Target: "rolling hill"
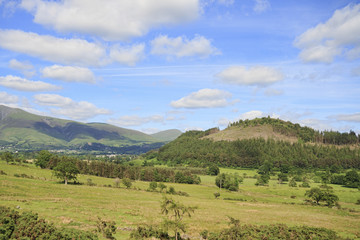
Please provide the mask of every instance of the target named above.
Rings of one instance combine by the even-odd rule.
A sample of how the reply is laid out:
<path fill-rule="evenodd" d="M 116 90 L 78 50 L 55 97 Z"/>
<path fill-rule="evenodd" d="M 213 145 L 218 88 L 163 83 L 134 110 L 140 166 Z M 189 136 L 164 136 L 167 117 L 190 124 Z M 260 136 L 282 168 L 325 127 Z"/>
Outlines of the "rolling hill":
<path fill-rule="evenodd" d="M 152 134 L 150 135 L 153 137 L 161 141 L 165 142 L 169 142 L 174 140 L 182 134 L 183 133 L 179 130 L 175 129 L 169 129 L 171 130 L 167 130 Z"/>
<path fill-rule="evenodd" d="M 39 149 L 74 150 L 79 150 L 88 151 L 92 150 L 99 151 L 107 151 L 121 153 L 142 153 L 161 146 L 168 140 L 160 140 L 155 136 L 151 136 L 138 131 L 122 128 L 103 123 L 84 123 L 37 115 L 29 113 L 20 109 L 12 108 L 0 105 L 0 146 L 3 148 L 12 148 L 24 150 L 27 149 L 35 150 Z"/>
<path fill-rule="evenodd" d="M 322 168 L 334 165 L 340 166 L 343 168 L 360 168 L 360 136 L 352 131 L 348 133 L 343 133 L 331 131 L 325 131 L 321 132 L 314 129 L 278 119 L 266 118 L 258 118 L 251 120 L 241 120 L 231 124 L 225 129 L 221 131 L 217 128 L 213 128 L 205 131 L 189 131 L 183 134 L 173 141 L 167 144 L 159 149 L 157 159 L 172 165 L 183 164 L 194 166 L 207 166 L 210 164 L 216 164 L 220 166 L 233 167 L 259 167 L 266 161 L 270 161 L 277 167 L 284 165 L 290 165 L 301 168 L 318 167 Z"/>

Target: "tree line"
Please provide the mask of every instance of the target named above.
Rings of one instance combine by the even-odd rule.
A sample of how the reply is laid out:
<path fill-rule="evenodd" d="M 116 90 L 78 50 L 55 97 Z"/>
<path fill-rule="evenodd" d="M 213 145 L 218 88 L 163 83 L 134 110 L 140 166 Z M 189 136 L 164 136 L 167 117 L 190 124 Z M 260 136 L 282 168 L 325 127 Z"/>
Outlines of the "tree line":
<path fill-rule="evenodd" d="M 110 178 L 121 178 L 119 179 L 127 178 L 133 180 L 164 182 L 169 182 L 193 184 L 198 184 L 201 182 L 200 177 L 195 174 L 206 174 L 206 169 L 191 169 L 193 168 L 185 169 L 179 169 L 155 167 L 148 167 L 134 166 L 123 164 L 119 164 L 111 162 L 99 161 L 92 161 L 80 160 L 73 157 L 56 155 L 45 150 L 41 150 L 37 155 L 35 163 L 38 166 L 42 168 L 46 168 L 55 170 L 55 173 L 66 182 L 68 177 L 74 179 L 71 174 L 66 173 L 81 174 L 93 175 L 96 176 Z"/>

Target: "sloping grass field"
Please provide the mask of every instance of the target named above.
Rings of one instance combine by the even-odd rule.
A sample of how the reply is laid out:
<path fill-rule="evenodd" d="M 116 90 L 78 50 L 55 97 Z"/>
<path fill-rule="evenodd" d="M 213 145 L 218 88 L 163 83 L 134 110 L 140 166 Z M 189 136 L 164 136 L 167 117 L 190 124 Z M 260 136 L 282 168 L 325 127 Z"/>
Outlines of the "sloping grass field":
<path fill-rule="evenodd" d="M 84 185 L 64 185 L 54 178 L 51 171 L 38 168 L 31 164 L 17 165 L 8 165 L 0 160 L 0 169 L 7 175 L 0 175 L 0 205 L 19 209 L 19 211 L 32 211 L 38 213 L 40 217 L 59 226 L 67 227 L 91 231 L 95 230 L 98 217 L 104 220 L 115 221 L 118 228 L 115 239 L 128 239 L 131 230 L 142 224 L 159 224 L 163 217 L 160 212 L 161 193 L 145 191 L 150 187 L 148 182 L 133 182 L 131 189 L 108 187 L 114 185 L 114 179 L 101 178 L 95 176 L 79 175 L 78 180 Z M 173 198 L 187 205 L 197 206 L 198 208 L 190 219 L 186 217 L 185 221 L 188 225 L 187 235 L 194 239 L 200 239 L 200 231 L 207 230 L 214 232 L 228 227 L 228 216 L 239 219 L 241 224 L 265 224 L 282 223 L 292 226 L 299 226 L 304 225 L 316 227 L 322 227 L 334 230 L 341 236 L 355 239 L 360 237 L 360 206 L 355 204 L 360 197 L 360 191 L 356 189 L 346 188 L 336 185 L 331 185 L 338 196 L 342 209 L 330 208 L 322 206 L 312 206 L 304 204 L 304 195 L 306 188 L 291 188 L 286 184 L 278 184 L 276 180 L 270 180 L 269 186 L 255 186 L 256 178 L 245 178 L 238 192 L 229 192 L 222 189 L 220 199 L 215 199 L 213 193 L 220 190 L 215 185 L 215 176 L 201 176 L 202 181 L 200 185 L 175 184 L 165 183 L 168 187 L 173 186 L 176 191 L 188 192 L 189 197 L 174 195 Z M 256 174 L 255 170 L 243 170 L 221 169 L 221 172 L 235 172 L 250 177 Z M 96 186 L 86 186 L 89 178 Z M 13 176 L 24 174 L 31 178 Z M 320 184 L 310 183 L 312 188 Z"/>

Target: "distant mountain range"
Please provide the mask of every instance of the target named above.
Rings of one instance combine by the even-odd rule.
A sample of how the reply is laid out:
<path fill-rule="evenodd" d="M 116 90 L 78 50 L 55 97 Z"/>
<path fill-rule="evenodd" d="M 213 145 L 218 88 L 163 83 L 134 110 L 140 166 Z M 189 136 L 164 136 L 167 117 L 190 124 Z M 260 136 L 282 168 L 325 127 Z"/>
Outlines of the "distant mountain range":
<path fill-rule="evenodd" d="M 69 150 L 92 151 L 126 153 L 133 154 L 146 152 L 152 149 L 158 148 L 165 144 L 177 138 L 182 132 L 178 130 L 168 130 L 150 135 L 134 130 L 118 127 L 103 123 L 85 123 L 32 114 L 22 110 L 0 105 L 0 148 L 10 148 L 20 150 L 38 150 L 42 149 L 57 150 Z"/>

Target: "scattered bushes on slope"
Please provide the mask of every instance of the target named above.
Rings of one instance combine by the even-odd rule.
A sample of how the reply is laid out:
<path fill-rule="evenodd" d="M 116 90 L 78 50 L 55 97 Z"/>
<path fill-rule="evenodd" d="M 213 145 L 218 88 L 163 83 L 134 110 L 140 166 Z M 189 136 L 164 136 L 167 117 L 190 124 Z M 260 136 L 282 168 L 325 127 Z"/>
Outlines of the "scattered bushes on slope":
<path fill-rule="evenodd" d="M 36 213 L 29 212 L 25 212 L 21 214 L 16 211 L 6 207 L 0 206 L 0 239 L 6 240 L 9 239 L 26 239 L 33 240 L 37 239 L 66 240 L 71 240 L 75 239 L 80 240 L 87 240 L 98 239 L 98 237 L 92 233 L 74 229 L 66 228 L 57 228 L 52 224 L 47 222 L 43 219 L 39 218 Z"/>

